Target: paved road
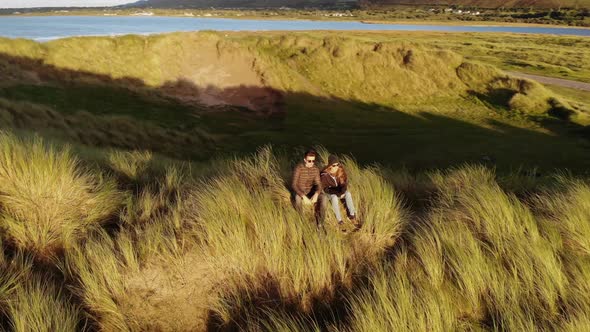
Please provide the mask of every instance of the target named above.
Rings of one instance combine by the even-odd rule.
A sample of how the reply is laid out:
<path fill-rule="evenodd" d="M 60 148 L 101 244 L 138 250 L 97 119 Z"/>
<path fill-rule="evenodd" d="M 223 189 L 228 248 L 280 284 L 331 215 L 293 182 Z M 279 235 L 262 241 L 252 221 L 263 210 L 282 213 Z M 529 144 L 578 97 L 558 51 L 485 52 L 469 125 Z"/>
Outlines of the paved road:
<path fill-rule="evenodd" d="M 577 89 L 586 91 L 590 91 L 590 83 L 581 82 L 570 80 L 556 78 L 536 75 L 526 74 L 517 72 L 505 71 L 505 73 L 512 76 L 525 78 L 537 81 L 540 83 L 545 84 L 555 85 L 564 87 Z"/>

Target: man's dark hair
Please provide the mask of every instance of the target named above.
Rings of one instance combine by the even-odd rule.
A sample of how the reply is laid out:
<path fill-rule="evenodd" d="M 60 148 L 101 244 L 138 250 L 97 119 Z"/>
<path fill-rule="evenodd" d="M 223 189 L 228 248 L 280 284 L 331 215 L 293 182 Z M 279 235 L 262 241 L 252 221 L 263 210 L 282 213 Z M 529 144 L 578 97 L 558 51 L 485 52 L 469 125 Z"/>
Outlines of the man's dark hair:
<path fill-rule="evenodd" d="M 315 157 L 317 156 L 317 152 L 313 149 L 309 149 L 311 150 L 307 150 L 304 155 L 304 158 L 307 158 L 309 156 Z"/>

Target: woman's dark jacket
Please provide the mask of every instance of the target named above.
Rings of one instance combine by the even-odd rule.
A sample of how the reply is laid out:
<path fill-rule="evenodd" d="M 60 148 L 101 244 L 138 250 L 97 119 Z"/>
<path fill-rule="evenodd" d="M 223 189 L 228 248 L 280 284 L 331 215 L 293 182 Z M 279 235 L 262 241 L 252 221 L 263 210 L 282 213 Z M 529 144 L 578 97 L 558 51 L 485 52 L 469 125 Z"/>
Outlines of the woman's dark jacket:
<path fill-rule="evenodd" d="M 327 171 L 321 173 L 320 178 L 321 176 L 321 181 L 324 192 L 331 195 L 335 195 L 340 196 L 346 193 L 347 189 L 348 182 L 347 180 L 342 183 L 338 182 L 337 178 L 333 178 Z"/>

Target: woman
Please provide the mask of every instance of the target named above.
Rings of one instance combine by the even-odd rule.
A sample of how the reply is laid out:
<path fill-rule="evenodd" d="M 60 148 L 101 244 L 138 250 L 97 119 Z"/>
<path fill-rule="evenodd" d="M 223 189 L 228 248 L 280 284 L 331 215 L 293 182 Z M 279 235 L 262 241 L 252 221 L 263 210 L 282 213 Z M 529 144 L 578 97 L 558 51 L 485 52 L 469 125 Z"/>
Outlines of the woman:
<path fill-rule="evenodd" d="M 343 225 L 343 223 L 339 203 L 340 200 L 344 200 L 348 214 L 348 218 L 352 221 L 356 228 L 359 226 L 356 220 L 356 213 L 352 197 L 349 191 L 347 190 L 348 180 L 346 173 L 343 167 L 340 163 L 338 157 L 334 155 L 330 155 L 328 159 L 328 165 L 321 171 L 321 181 L 323 189 L 332 206 L 339 225 Z"/>

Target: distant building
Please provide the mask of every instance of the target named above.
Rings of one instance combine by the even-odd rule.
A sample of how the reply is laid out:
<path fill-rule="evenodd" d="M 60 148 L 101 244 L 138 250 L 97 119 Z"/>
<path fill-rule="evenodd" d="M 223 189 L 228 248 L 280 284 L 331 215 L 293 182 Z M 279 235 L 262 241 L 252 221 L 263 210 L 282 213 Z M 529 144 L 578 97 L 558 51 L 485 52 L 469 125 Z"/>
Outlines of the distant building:
<path fill-rule="evenodd" d="M 141 12 L 137 13 L 131 14 L 133 16 L 152 16 L 155 14 L 152 12 Z"/>
<path fill-rule="evenodd" d="M 339 12 L 334 12 L 336 13 L 332 13 L 324 14 L 324 16 L 333 17 L 350 17 L 354 16 L 353 14 L 349 12 L 345 13 Z"/>

